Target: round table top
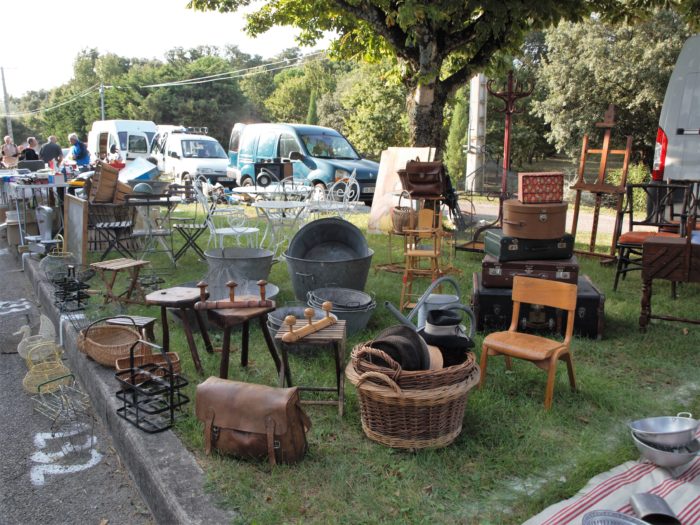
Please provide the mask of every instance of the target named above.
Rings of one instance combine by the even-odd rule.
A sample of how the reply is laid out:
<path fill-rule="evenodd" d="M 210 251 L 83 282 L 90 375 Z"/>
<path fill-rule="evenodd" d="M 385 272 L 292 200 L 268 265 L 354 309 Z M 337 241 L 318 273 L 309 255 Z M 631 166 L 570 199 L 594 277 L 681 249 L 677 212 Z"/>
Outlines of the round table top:
<path fill-rule="evenodd" d="M 184 306 L 191 305 L 200 300 L 200 289 L 188 287 L 173 287 L 151 292 L 146 297 L 146 301 L 149 305 L 172 306 Z"/>
<path fill-rule="evenodd" d="M 288 209 L 301 208 L 306 207 L 309 203 L 302 201 L 283 201 L 275 200 L 273 201 L 258 201 L 251 204 L 252 207 L 263 209 Z"/>

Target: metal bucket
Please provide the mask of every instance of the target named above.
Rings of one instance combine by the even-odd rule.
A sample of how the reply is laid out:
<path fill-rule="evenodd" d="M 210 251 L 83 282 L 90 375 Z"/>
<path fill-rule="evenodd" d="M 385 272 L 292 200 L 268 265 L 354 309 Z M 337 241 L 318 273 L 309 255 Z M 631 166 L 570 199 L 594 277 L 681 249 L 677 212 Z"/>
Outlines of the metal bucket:
<path fill-rule="evenodd" d="M 367 241 L 362 231 L 350 222 L 337 218 L 325 218 L 313 221 L 300 228 L 290 242 L 287 251 L 288 256 L 300 259 L 326 261 L 336 261 L 351 260 L 366 257 L 370 251 Z"/>
<path fill-rule="evenodd" d="M 209 269 L 207 275 L 204 280 L 212 287 L 218 289 L 225 286 L 226 282 L 232 280 L 240 284 L 246 281 L 268 280 L 273 262 L 273 252 L 259 248 L 229 247 L 231 248 L 206 250 L 205 255 Z M 222 298 L 211 294 L 213 299 Z M 239 294 L 239 289 L 235 290 Z M 228 295 L 227 291 L 224 296 Z"/>
<path fill-rule="evenodd" d="M 376 307 L 376 302 L 372 301 L 370 304 L 356 309 L 346 309 L 340 310 L 332 309 L 331 313 L 335 315 L 338 319 L 346 321 L 346 336 L 349 337 L 365 329 L 373 312 Z M 310 301 L 309 306 L 316 308 L 320 308 L 320 304 Z"/>
<path fill-rule="evenodd" d="M 373 250 L 367 249 L 368 254 L 362 257 L 335 261 L 326 261 L 303 259 L 292 256 L 287 252 L 283 255 L 287 262 L 288 271 L 296 299 L 304 302 L 307 298 L 307 293 L 315 289 L 332 286 L 360 290 L 364 289 L 371 265 Z"/>
<path fill-rule="evenodd" d="M 333 306 L 333 310 L 354 310 L 361 309 L 369 305 L 373 302 L 372 296 L 361 291 L 345 288 L 330 287 L 316 289 L 310 292 L 307 296 L 308 304 L 321 305 L 326 301 L 330 301 Z"/>

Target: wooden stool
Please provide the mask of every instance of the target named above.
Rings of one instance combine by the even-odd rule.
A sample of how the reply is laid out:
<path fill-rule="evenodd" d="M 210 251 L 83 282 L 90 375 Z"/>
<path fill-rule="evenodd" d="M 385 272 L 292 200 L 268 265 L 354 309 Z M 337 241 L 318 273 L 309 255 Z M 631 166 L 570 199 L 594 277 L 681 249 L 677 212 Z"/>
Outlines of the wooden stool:
<path fill-rule="evenodd" d="M 230 350 L 230 338 L 232 327 L 242 324 L 241 366 L 246 367 L 248 362 L 249 322 L 254 319 L 258 319 L 265 340 L 278 372 L 280 371 L 280 360 L 267 327 L 267 314 L 275 310 L 274 304 L 270 307 L 233 308 L 208 310 L 208 319 L 224 331 L 222 347 L 222 354 L 220 368 L 220 378 L 228 379 L 228 370 Z"/>
<path fill-rule="evenodd" d="M 107 325 L 121 325 L 130 327 L 135 326 L 146 341 L 153 342 L 155 341 L 154 326 L 156 319 L 152 317 L 136 316 L 131 315 L 129 316 L 133 321 L 133 323 L 128 319 L 121 317 L 113 318 L 106 321 Z"/>
<path fill-rule="evenodd" d="M 201 313 L 194 309 L 194 304 L 200 300 L 200 292 L 199 288 L 174 287 L 153 292 L 146 296 L 146 304 L 160 306 L 161 310 L 161 320 L 163 332 L 163 338 L 162 345 L 165 352 L 169 352 L 169 331 L 167 319 L 167 307 L 180 309 L 183 326 L 194 364 L 198 373 L 202 374 L 203 370 L 188 318 L 188 310 L 194 313 L 207 353 L 214 353 Z"/>
<path fill-rule="evenodd" d="M 299 391 L 337 392 L 337 400 L 302 400 L 303 404 L 337 405 L 339 416 L 343 417 L 344 405 L 344 375 L 343 371 L 345 356 L 346 320 L 338 320 L 335 324 L 308 335 L 294 343 L 284 343 L 282 337 L 289 332 L 289 325 L 283 324 L 276 334 L 275 339 L 279 344 L 282 352 L 281 365 L 279 372 L 278 386 L 285 387 L 285 381 L 288 387 L 293 386 L 288 359 L 288 348 L 300 344 L 307 344 L 323 346 L 331 346 L 334 352 L 336 368 L 336 387 L 310 386 L 298 386 Z M 301 319 L 294 324 L 294 330 L 298 330 L 307 324 L 307 320 Z"/>
<path fill-rule="evenodd" d="M 139 274 L 142 267 L 150 264 L 150 262 L 145 260 L 137 260 L 126 258 L 121 258 L 108 261 L 104 261 L 90 264 L 91 268 L 95 269 L 106 286 L 104 304 L 106 304 L 112 301 L 119 302 L 143 304 L 145 301 L 144 292 L 138 280 Z M 117 277 L 120 271 L 128 271 L 130 278 L 130 283 L 127 290 L 117 295 L 113 289 Z M 137 299 L 131 299 L 133 292 L 137 292 Z M 111 277 L 106 273 L 111 271 Z"/>

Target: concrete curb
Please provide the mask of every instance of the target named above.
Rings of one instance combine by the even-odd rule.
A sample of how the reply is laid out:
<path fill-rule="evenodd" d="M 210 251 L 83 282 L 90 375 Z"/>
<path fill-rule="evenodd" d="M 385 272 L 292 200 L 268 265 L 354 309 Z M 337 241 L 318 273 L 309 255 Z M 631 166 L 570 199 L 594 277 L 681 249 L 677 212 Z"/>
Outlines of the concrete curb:
<path fill-rule="evenodd" d="M 64 323 L 63 339 L 65 354 L 72 370 L 90 397 L 95 411 L 102 419 L 113 439 L 114 445 L 121 459 L 127 468 L 141 495 L 159 524 L 203 524 L 231 522 L 238 514 L 219 508 L 216 504 L 213 497 L 204 491 L 204 472 L 191 454 L 171 430 L 156 434 L 143 433 L 116 415 L 116 410 L 119 405 L 115 393 L 118 387 L 114 378 L 114 372 L 95 363 L 77 350 L 77 333 L 69 323 Z M 58 330 L 60 326 L 58 309 L 54 306 L 53 287 L 47 282 L 42 280 L 37 261 L 30 259 L 25 263 L 25 272 L 36 292 L 44 314 L 53 320 Z"/>

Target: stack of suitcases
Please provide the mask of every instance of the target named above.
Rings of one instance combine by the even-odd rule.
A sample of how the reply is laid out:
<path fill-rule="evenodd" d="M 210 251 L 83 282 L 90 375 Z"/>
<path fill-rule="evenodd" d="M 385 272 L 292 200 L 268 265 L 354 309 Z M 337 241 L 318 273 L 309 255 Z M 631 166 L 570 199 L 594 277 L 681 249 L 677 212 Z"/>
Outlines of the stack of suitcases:
<path fill-rule="evenodd" d="M 487 230 L 484 241 L 485 256 L 482 262 L 482 271 L 473 275 L 472 305 L 477 321 L 477 330 L 506 330 L 511 322 L 513 276 L 522 275 L 577 284 L 578 292 L 574 330 L 577 335 L 598 339 L 602 338 L 604 325 L 604 304 L 605 298 L 586 275 L 579 275 L 579 265 L 574 254 L 574 238 L 565 232 L 567 203 L 563 202 L 563 173 L 519 173 L 518 198 L 503 201 L 503 230 Z M 521 330 L 530 331 L 540 330 L 563 333 L 566 326 L 566 312 L 536 305 L 522 305 L 519 325 Z"/>

